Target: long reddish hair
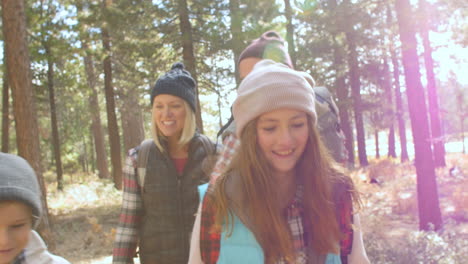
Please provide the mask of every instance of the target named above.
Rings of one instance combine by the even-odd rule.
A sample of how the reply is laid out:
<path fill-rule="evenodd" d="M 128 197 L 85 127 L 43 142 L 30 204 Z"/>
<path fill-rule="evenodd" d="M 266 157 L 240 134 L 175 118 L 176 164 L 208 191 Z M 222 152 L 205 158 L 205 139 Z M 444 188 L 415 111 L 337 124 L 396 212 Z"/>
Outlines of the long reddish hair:
<path fill-rule="evenodd" d="M 265 256 L 265 263 L 271 263 L 283 257 L 289 262 L 293 262 L 296 257 L 294 249 L 292 236 L 287 222 L 277 200 L 276 189 L 277 187 L 271 177 L 272 169 L 257 143 L 256 123 L 258 118 L 247 124 L 242 133 L 240 146 L 234 158 L 226 172 L 217 180 L 214 191 L 207 195 L 213 195 L 213 204 L 216 210 L 216 223 L 215 227 L 216 231 L 225 230 L 229 235 L 232 231 L 233 213 L 240 213 L 248 218 L 249 228 L 262 248 Z M 303 185 L 304 191 L 303 201 L 305 216 L 304 227 L 308 232 L 309 244 L 320 254 L 334 253 L 339 255 L 339 241 L 341 236 L 335 213 L 334 193 L 332 186 L 339 182 L 347 182 L 347 190 L 353 190 L 352 182 L 349 178 L 340 173 L 321 141 L 317 129 L 308 117 L 309 137 L 303 155 L 296 165 L 296 176 Z M 238 177 L 239 184 L 235 191 L 236 199 L 242 205 L 237 208 L 232 208 L 232 199 L 226 192 L 231 176 Z"/>

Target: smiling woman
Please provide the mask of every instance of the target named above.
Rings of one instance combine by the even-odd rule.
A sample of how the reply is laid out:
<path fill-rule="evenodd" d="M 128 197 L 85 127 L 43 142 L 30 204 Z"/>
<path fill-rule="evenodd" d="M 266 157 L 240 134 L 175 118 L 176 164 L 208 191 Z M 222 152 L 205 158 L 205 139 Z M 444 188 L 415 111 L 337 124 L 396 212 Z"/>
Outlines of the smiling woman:
<path fill-rule="evenodd" d="M 188 259 L 190 231 L 193 225 L 195 212 L 199 201 L 197 189 L 198 185 L 207 181 L 209 177 L 203 167 L 205 158 L 214 151 L 214 144 L 207 137 L 196 132 L 195 117 L 196 102 L 195 91 L 196 83 L 182 63 L 177 63 L 172 66 L 171 70 L 159 78 L 151 91 L 152 117 L 152 128 L 153 140 L 144 140 L 141 145 L 129 151 L 124 172 L 124 187 L 122 209 L 113 252 L 113 263 L 133 263 L 137 245 L 139 249 L 139 257 L 142 264 L 158 263 L 163 264 L 186 264 Z"/>

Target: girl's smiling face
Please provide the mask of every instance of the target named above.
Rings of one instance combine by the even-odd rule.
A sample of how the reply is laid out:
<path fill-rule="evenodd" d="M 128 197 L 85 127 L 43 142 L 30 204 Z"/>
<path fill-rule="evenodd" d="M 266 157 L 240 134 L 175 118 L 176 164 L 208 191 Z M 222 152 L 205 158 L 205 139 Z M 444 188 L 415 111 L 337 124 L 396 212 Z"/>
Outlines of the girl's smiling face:
<path fill-rule="evenodd" d="M 0 264 L 10 264 L 22 251 L 26 246 L 29 240 L 29 236 L 32 228 L 32 212 L 31 208 L 22 202 L 14 201 L 0 201 L 0 224 Z"/>
<path fill-rule="evenodd" d="M 290 175 L 293 171 L 298 161 L 301 157 L 304 151 L 309 135 L 308 119 L 306 113 L 302 111 L 286 108 L 280 108 L 280 109 L 265 113 L 260 116 L 257 122 L 257 137 L 259 147 L 278 176 L 285 175 Z"/>

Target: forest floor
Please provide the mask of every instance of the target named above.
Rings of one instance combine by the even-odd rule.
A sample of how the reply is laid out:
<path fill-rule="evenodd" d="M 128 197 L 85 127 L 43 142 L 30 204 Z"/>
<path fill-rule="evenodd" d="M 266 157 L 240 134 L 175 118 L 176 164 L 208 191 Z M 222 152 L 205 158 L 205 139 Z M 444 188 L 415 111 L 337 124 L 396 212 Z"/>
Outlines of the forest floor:
<path fill-rule="evenodd" d="M 362 196 L 363 207 L 360 212 L 367 253 L 372 263 L 460 263 L 468 258 L 468 155 L 449 153 L 447 157 L 447 167 L 436 170 L 440 204 L 445 228 L 439 232 L 418 232 L 418 216 L 416 192 L 416 175 L 414 167 L 409 163 L 402 163 L 390 159 L 372 160 L 370 165 L 364 169 L 354 170 L 352 176 Z M 48 184 L 48 202 L 55 243 L 51 251 L 64 257 L 74 264 L 111 264 L 112 246 L 119 215 L 122 194 L 114 188 L 110 180 L 100 180 L 94 175 L 81 174 L 65 177 L 65 191 L 57 192 L 54 183 Z M 46 174 L 46 181 L 53 182 L 53 174 Z M 369 184 L 371 178 L 377 179 L 378 184 Z"/>

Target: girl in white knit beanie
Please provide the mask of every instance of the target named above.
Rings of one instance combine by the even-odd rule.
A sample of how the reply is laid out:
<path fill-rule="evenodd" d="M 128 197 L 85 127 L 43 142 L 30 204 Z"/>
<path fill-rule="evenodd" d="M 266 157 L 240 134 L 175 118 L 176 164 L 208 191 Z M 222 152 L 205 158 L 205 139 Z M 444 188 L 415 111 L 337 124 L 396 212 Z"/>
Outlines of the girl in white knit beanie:
<path fill-rule="evenodd" d="M 361 232 L 354 232 L 353 247 L 358 257 L 347 256 L 340 258 L 340 238 L 344 235 L 340 231 L 340 225 L 345 224 L 350 231 L 352 222 L 358 225 L 358 218 L 352 217 L 353 204 L 359 206 L 359 198 L 350 177 L 345 176 L 330 156 L 321 141 L 317 130 L 313 91 L 311 86 L 312 78 L 308 74 L 290 69 L 282 64 L 267 59 L 257 63 L 250 74 L 243 80 L 238 89 L 238 95 L 233 106 L 233 114 L 237 124 L 236 133 L 241 142 L 233 160 L 227 169 L 217 180 L 213 188 L 206 193 L 203 206 L 209 208 L 197 217 L 192 238 L 191 263 L 320 263 L 335 264 L 344 262 L 355 263 L 369 263 L 363 246 Z M 349 212 L 337 216 L 336 211 Z M 339 219 L 345 217 L 353 219 Z"/>

